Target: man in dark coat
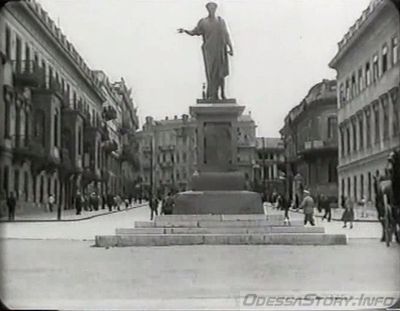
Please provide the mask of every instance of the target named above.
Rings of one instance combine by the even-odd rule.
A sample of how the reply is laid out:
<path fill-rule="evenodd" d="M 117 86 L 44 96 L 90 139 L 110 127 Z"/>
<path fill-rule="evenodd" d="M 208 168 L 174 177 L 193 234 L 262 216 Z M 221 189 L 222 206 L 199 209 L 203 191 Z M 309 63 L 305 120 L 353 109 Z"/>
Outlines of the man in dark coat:
<path fill-rule="evenodd" d="M 154 214 L 157 216 L 158 214 L 158 203 L 159 203 L 157 198 L 155 197 L 154 197 L 150 200 L 149 204 L 151 212 L 151 215 L 150 220 L 153 220 Z"/>
<path fill-rule="evenodd" d="M 13 221 L 15 220 L 15 216 L 16 200 L 13 192 L 10 192 L 10 193 L 7 199 L 7 205 L 8 209 L 9 221 Z"/>
<path fill-rule="evenodd" d="M 76 215 L 80 215 L 82 210 L 83 200 L 82 202 L 82 197 L 79 191 L 78 190 L 76 197 L 75 196 L 75 201 Z"/>

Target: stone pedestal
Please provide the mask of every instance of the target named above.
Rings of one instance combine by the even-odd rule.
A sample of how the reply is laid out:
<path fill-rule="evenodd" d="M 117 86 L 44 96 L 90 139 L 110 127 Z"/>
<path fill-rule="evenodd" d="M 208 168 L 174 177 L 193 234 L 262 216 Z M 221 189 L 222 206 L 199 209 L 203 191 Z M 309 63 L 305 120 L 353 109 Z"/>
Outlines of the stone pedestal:
<path fill-rule="evenodd" d="M 196 174 L 192 177 L 191 186 L 192 191 L 180 193 L 176 196 L 174 214 L 263 214 L 261 196 L 257 193 L 246 191 L 244 175 L 237 168 L 237 142 L 238 118 L 242 113 L 245 107 L 237 104 L 235 99 L 214 101 L 198 100 L 196 105 L 190 107 L 190 115 L 196 119 L 197 147 L 197 157 Z"/>

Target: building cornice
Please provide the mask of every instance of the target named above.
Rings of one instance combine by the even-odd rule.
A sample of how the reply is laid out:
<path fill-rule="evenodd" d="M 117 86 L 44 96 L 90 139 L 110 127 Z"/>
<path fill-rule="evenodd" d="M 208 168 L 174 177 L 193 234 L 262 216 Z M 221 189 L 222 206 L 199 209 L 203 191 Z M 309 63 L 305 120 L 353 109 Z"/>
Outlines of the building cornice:
<path fill-rule="evenodd" d="M 32 19 L 60 52 L 64 57 L 81 77 L 101 102 L 107 100 L 101 90 L 100 85 L 95 75 L 86 64 L 70 42 L 66 40 L 65 36 L 61 31 L 48 16 L 48 12 L 44 11 L 40 4 L 33 0 L 28 1 L 22 1 L 12 6 L 12 7 L 31 17 Z M 8 9 L 11 14 L 13 14 L 12 10 Z"/>
<path fill-rule="evenodd" d="M 334 57 L 329 63 L 329 67 L 335 69 L 337 65 L 344 56 L 356 42 L 367 30 L 377 16 L 382 10 L 389 1 L 390 0 L 373 0 L 369 5 L 363 12 L 361 16 L 350 28 L 343 38 L 338 44 L 338 52 Z"/>

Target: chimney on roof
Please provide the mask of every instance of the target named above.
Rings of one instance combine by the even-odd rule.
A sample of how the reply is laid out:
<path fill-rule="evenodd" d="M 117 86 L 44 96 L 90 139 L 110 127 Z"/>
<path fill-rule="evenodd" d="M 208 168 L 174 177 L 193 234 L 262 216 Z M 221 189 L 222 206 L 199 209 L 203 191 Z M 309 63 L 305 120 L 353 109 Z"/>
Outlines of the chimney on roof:
<path fill-rule="evenodd" d="M 166 115 L 165 120 L 168 120 L 168 116 L 167 117 Z"/>
<path fill-rule="evenodd" d="M 174 115 L 174 120 L 177 120 L 178 118 L 178 116 L 176 115 Z"/>

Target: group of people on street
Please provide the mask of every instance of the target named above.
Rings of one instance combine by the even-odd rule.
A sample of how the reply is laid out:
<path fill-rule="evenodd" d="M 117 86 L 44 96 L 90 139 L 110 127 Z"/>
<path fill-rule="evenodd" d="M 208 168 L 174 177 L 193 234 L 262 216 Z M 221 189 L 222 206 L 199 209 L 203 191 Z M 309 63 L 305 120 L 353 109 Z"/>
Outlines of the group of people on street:
<path fill-rule="evenodd" d="M 92 192 L 90 195 L 88 194 L 83 195 L 79 190 L 76 195 L 74 200 L 76 212 L 77 216 L 81 214 L 83 210 L 86 211 L 97 211 L 100 209 L 104 209 L 108 208 L 109 211 L 116 210 L 121 210 L 121 205 L 127 209 L 130 205 L 134 203 L 134 199 L 131 197 L 125 197 L 124 199 L 119 195 L 114 195 L 110 194 L 99 196 L 96 192 Z"/>

